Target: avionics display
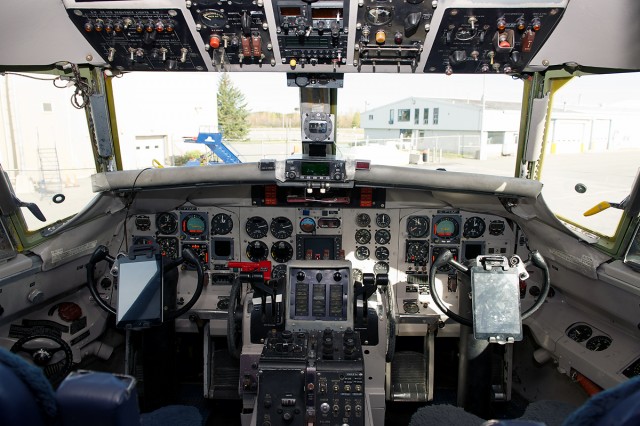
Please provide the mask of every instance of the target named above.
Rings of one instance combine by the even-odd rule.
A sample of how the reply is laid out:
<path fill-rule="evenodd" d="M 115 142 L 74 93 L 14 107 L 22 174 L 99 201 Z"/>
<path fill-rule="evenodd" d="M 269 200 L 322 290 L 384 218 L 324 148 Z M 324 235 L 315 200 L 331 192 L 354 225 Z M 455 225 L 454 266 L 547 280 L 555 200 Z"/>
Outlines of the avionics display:
<path fill-rule="evenodd" d="M 304 160 L 301 164 L 301 171 L 302 175 L 307 176 L 330 176 L 330 170 L 329 163 L 325 162 L 304 162 Z"/>
<path fill-rule="evenodd" d="M 296 239 L 296 260 L 338 260 L 341 248 L 341 236 L 310 236 L 298 235 Z"/>
<path fill-rule="evenodd" d="M 343 8 L 320 8 L 312 7 L 311 10 L 312 15 L 312 19 L 340 19 L 343 15 Z"/>

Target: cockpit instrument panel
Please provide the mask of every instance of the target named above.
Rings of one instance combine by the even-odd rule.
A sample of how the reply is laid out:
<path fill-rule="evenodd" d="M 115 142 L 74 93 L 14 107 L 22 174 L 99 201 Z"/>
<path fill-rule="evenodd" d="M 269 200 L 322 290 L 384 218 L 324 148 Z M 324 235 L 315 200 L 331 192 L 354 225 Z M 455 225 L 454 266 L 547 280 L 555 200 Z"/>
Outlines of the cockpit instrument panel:
<path fill-rule="evenodd" d="M 444 73 L 448 75 L 456 73 L 504 73 L 509 74 L 522 72 L 523 68 L 531 61 L 558 22 L 565 9 L 558 7 L 551 8 L 531 8 L 512 10 L 505 8 L 475 8 L 471 9 L 459 8 L 445 8 L 440 27 L 431 31 L 438 31 L 424 68 L 425 73 Z"/>
<path fill-rule="evenodd" d="M 321 261 L 312 263 L 294 262 L 289 264 L 287 275 L 287 292 L 288 296 L 287 317 L 289 319 L 287 327 L 293 330 L 303 329 L 322 330 L 332 324 L 337 328 L 341 326 L 345 328 L 352 325 L 352 311 L 350 307 L 350 302 L 353 296 L 350 263 L 343 261 Z"/>
<path fill-rule="evenodd" d="M 88 2 L 86 8 L 77 8 L 67 9 L 69 17 L 90 44 L 101 56 L 105 63 L 118 70 L 130 71 L 206 71 L 207 67 L 199 51 L 186 20 L 181 10 L 177 8 L 167 9 L 101 9 Z"/>

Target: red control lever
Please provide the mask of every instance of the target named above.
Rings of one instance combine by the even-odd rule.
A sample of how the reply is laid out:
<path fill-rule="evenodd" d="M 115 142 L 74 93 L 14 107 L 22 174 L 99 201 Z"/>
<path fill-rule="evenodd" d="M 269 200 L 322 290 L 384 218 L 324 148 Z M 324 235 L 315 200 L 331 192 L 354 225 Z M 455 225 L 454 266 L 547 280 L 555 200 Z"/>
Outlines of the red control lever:
<path fill-rule="evenodd" d="M 264 277 L 265 282 L 271 280 L 271 272 L 272 266 L 270 260 L 264 260 L 257 262 L 228 262 L 227 266 L 230 268 L 236 268 L 243 272 L 262 272 Z"/>

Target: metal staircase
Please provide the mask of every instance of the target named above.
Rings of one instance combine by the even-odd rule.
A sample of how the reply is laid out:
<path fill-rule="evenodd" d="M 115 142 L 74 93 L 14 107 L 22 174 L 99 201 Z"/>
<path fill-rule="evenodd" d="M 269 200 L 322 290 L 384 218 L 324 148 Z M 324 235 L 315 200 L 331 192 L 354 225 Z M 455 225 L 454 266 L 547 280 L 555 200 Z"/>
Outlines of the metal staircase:
<path fill-rule="evenodd" d="M 50 189 L 59 189 L 62 185 L 62 180 L 56 147 L 52 148 L 38 148 L 38 156 L 40 165 L 41 179 L 38 186 L 43 190 Z"/>
<path fill-rule="evenodd" d="M 235 164 L 241 162 L 237 155 L 233 152 L 222 141 L 222 133 L 216 133 L 200 132 L 196 139 L 186 139 L 183 141 L 190 143 L 200 143 L 206 145 L 223 163 L 230 164 Z"/>

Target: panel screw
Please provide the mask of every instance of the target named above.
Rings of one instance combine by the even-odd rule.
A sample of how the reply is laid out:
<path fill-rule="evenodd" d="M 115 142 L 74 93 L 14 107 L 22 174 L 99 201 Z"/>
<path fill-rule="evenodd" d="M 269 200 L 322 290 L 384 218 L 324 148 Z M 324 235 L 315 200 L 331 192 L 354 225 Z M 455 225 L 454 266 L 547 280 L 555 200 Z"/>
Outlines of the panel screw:
<path fill-rule="evenodd" d="M 550 63 L 549 60 L 544 59 L 543 61 L 542 59 L 542 65 L 545 66 L 549 66 Z"/>
<path fill-rule="evenodd" d="M 86 59 L 87 62 L 89 62 L 93 60 L 93 56 L 90 54 L 88 54 L 85 59 Z"/>

